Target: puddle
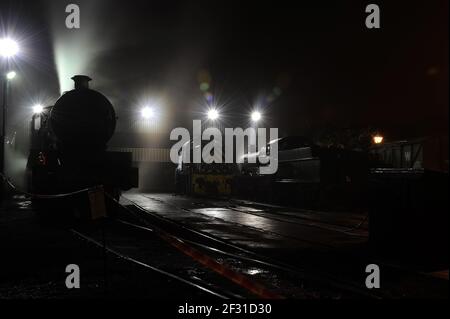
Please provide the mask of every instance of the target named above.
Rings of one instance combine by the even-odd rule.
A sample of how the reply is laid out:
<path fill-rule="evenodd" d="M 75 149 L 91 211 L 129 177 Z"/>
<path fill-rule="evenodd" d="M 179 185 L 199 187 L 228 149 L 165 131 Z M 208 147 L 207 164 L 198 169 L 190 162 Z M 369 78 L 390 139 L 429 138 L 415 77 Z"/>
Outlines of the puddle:
<path fill-rule="evenodd" d="M 256 275 L 266 273 L 268 273 L 268 271 L 258 268 L 247 268 L 249 269 L 245 269 L 242 271 L 246 274 L 251 275 Z"/>

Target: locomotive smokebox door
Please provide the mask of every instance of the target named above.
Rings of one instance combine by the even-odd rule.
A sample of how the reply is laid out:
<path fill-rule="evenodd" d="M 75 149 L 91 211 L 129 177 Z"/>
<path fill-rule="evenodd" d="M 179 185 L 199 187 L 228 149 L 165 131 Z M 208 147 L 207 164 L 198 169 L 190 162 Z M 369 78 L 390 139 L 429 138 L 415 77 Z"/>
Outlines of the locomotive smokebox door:
<path fill-rule="evenodd" d="M 75 89 L 65 93 L 57 100 L 50 113 L 50 124 L 52 133 L 55 135 L 59 148 L 62 153 L 72 153 L 75 149 L 86 152 L 105 150 L 107 143 L 114 133 L 116 124 L 116 115 L 113 107 L 109 100 L 101 93 L 89 88 L 90 77 L 83 75 L 77 75 L 71 78 L 75 81 Z"/>

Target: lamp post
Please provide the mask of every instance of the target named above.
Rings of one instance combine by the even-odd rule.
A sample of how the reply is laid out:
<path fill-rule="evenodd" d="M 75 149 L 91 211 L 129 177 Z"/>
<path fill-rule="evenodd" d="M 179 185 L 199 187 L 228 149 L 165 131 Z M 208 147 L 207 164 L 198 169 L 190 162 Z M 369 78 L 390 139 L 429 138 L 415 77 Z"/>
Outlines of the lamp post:
<path fill-rule="evenodd" d="M 5 146 L 6 130 L 7 110 L 8 96 L 9 82 L 15 78 L 16 74 L 14 70 L 2 75 L 3 84 L 3 88 L 2 111 L 2 125 L 0 143 L 0 172 L 5 176 Z"/>
<path fill-rule="evenodd" d="M 19 51 L 19 47 L 17 42 L 9 38 L 4 38 L 0 40 L 0 56 L 5 59 L 4 64 L 6 69 L 2 70 L 1 78 L 3 86 L 2 109 L 2 125 L 0 141 L 0 173 L 5 175 L 5 148 L 6 126 L 8 96 L 9 82 L 15 78 L 16 72 L 8 70 L 9 66 L 9 59 L 14 57 Z M 4 189 L 3 177 L 0 181 L 1 190 L 0 188 L 0 199 L 3 199 Z"/>

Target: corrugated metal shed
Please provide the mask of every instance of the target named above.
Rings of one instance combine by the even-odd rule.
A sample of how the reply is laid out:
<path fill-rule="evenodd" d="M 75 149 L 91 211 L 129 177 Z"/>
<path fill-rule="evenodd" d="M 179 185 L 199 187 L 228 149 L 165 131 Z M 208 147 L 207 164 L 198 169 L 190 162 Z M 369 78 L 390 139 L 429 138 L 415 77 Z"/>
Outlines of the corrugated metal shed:
<path fill-rule="evenodd" d="M 113 147 L 109 148 L 110 151 L 127 152 L 131 152 L 132 156 L 133 162 L 150 162 L 165 163 L 170 162 L 170 149 L 166 148 L 124 148 Z"/>

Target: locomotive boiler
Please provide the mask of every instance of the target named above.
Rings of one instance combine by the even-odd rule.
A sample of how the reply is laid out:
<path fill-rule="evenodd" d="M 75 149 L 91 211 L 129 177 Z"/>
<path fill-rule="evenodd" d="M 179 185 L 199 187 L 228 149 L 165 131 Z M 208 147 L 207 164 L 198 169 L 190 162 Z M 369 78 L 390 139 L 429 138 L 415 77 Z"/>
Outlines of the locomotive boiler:
<path fill-rule="evenodd" d="M 138 186 L 138 173 L 137 168 L 132 167 L 132 153 L 107 151 L 107 144 L 114 133 L 116 124 L 116 115 L 113 107 L 109 100 L 101 93 L 89 88 L 90 77 L 82 75 L 77 75 L 71 78 L 75 83 L 75 88 L 63 94 L 53 106 L 45 107 L 41 113 L 33 115 L 31 123 L 31 140 L 27 168 L 28 185 L 30 193 L 39 194 L 62 194 L 100 185 L 104 187 L 105 191 L 116 198 L 120 196 L 121 191 L 130 189 Z"/>

